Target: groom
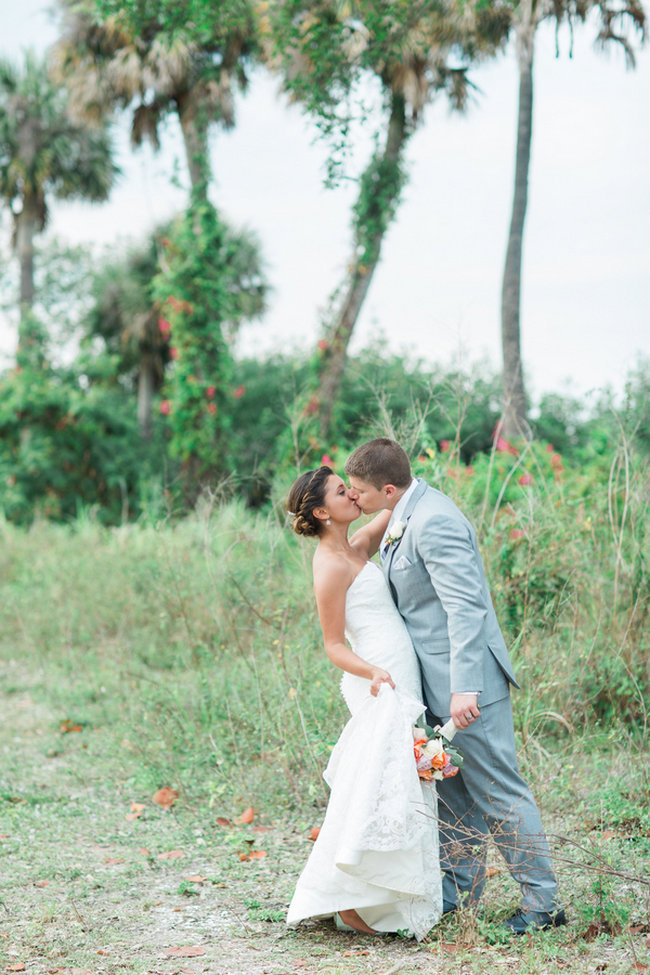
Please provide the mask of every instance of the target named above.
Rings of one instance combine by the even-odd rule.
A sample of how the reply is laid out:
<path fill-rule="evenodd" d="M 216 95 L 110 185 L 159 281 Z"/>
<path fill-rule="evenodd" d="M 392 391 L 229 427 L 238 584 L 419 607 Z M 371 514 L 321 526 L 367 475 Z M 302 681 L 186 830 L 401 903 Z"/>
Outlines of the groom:
<path fill-rule="evenodd" d="M 389 438 L 377 438 L 355 449 L 345 465 L 351 496 L 365 514 L 389 508 L 393 513 L 380 547 L 380 555 L 393 598 L 404 619 L 419 660 L 425 699 L 434 720 L 441 724 L 450 717 L 460 731 L 457 741 L 465 757 L 461 773 L 438 784 L 445 913 L 478 902 L 485 884 L 486 840 L 490 832 L 522 890 L 522 907 L 504 923 L 514 934 L 566 924 L 548 847 L 535 800 L 518 772 L 510 698 L 510 684 L 518 687 L 490 597 L 475 533 L 467 519 L 447 496 L 412 478 L 409 460 L 402 448 Z"/>

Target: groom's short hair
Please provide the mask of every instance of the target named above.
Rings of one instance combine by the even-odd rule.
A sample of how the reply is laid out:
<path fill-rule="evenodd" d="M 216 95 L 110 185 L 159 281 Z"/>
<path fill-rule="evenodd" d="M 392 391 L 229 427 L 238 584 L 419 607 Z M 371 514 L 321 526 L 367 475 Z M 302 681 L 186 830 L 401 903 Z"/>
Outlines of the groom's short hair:
<path fill-rule="evenodd" d="M 399 488 L 407 488 L 412 479 L 409 457 L 398 443 L 388 438 L 377 438 L 363 444 L 354 450 L 345 464 L 345 472 L 348 477 L 355 477 L 372 485 L 379 490 L 389 483 Z"/>

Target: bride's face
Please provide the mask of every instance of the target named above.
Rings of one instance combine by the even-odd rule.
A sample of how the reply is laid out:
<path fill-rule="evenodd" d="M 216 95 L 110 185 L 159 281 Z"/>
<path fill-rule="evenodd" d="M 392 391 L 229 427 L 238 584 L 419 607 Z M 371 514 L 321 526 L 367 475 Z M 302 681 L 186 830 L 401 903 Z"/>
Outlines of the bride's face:
<path fill-rule="evenodd" d="M 328 477 L 324 498 L 324 505 L 331 521 L 336 522 L 349 523 L 360 516 L 361 510 L 352 498 L 343 480 L 337 475 L 332 474 Z"/>

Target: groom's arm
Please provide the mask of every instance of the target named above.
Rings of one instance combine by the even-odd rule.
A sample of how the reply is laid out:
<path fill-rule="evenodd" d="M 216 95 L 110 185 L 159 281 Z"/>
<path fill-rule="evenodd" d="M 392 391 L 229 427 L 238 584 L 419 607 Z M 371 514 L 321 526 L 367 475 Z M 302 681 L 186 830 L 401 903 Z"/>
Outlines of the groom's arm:
<path fill-rule="evenodd" d="M 392 512 L 387 509 L 380 512 L 368 523 L 358 530 L 351 536 L 350 541 L 351 546 L 366 558 L 370 558 L 378 551 L 381 540 L 383 537 L 389 522 Z"/>
<path fill-rule="evenodd" d="M 476 716 L 478 712 L 475 694 L 467 694 L 469 690 L 477 692 L 483 691 L 483 664 L 485 648 L 483 629 L 488 610 L 484 600 L 482 578 L 469 529 L 460 519 L 444 518 L 429 518 L 420 525 L 417 534 L 417 549 L 430 577 L 433 586 L 446 614 L 450 651 L 450 680 L 452 697 L 463 695 L 459 707 Z"/>

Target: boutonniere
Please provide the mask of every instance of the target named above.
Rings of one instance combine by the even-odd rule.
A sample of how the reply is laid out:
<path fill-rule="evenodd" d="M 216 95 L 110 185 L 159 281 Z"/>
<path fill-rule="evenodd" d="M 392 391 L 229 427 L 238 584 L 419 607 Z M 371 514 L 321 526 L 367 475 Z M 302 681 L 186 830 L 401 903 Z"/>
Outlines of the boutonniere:
<path fill-rule="evenodd" d="M 396 521 L 387 534 L 385 544 L 389 546 L 397 542 L 402 536 L 406 526 L 402 521 Z"/>

